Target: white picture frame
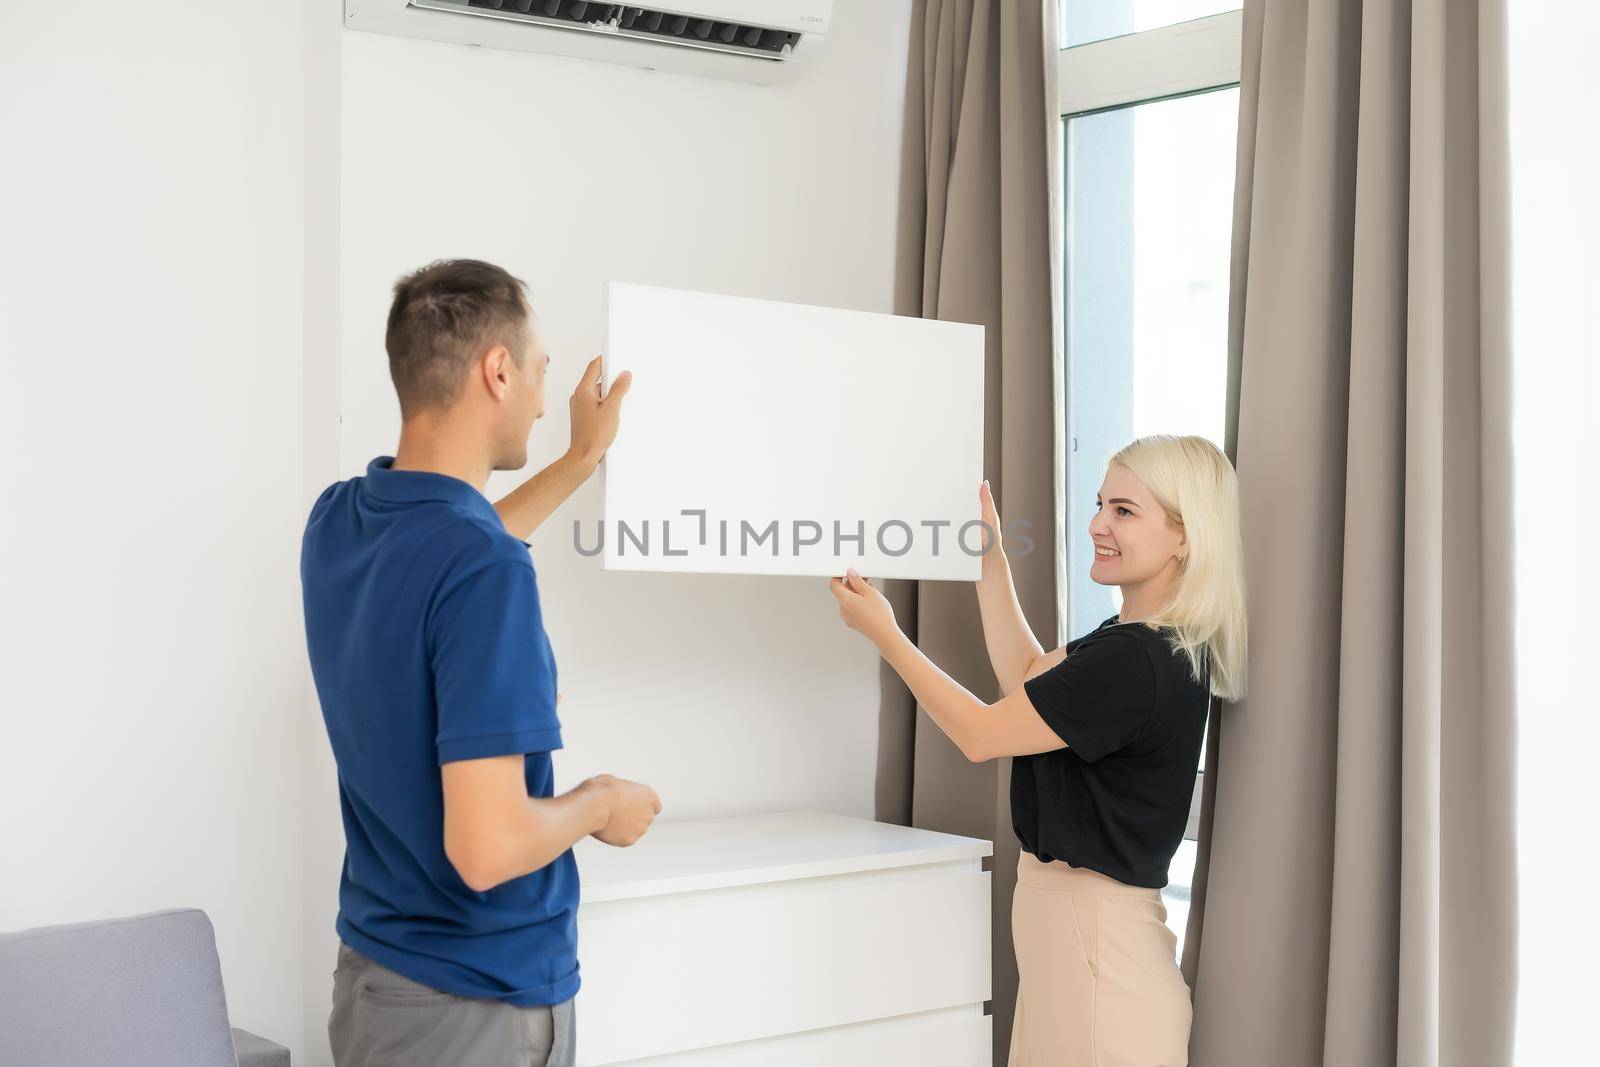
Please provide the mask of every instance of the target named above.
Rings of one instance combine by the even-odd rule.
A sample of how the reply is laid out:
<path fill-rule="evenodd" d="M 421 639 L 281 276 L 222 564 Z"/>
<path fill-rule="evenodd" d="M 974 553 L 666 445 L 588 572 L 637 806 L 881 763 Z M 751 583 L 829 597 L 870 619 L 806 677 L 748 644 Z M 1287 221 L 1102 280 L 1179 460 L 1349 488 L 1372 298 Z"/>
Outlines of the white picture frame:
<path fill-rule="evenodd" d="M 602 553 L 604 569 L 820 576 L 841 574 L 851 565 L 867 577 L 975 581 L 989 536 L 980 521 L 979 486 L 982 479 L 984 338 L 982 326 L 613 282 L 607 284 L 605 357 L 608 378 L 626 369 L 633 374 L 619 433 L 603 464 L 604 517 L 598 549 L 591 534 L 580 538 L 580 551 Z"/>

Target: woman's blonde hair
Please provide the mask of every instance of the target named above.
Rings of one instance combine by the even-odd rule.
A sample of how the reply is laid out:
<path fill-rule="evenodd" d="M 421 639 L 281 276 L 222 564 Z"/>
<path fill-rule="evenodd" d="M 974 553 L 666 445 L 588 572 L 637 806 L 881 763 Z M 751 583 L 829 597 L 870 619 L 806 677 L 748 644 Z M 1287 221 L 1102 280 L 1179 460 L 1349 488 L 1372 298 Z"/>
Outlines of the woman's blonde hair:
<path fill-rule="evenodd" d="M 1205 682 L 1204 652 L 1210 651 L 1211 693 L 1223 700 L 1236 701 L 1244 695 L 1247 658 L 1247 623 L 1237 475 L 1227 457 L 1208 439 L 1198 436 L 1152 435 L 1135 440 L 1113 455 L 1106 465 L 1123 464 L 1151 491 L 1170 521 L 1184 530 L 1188 549 L 1169 597 L 1154 613 L 1142 620 L 1148 626 L 1173 630 L 1172 644 L 1188 655 L 1194 679 Z"/>

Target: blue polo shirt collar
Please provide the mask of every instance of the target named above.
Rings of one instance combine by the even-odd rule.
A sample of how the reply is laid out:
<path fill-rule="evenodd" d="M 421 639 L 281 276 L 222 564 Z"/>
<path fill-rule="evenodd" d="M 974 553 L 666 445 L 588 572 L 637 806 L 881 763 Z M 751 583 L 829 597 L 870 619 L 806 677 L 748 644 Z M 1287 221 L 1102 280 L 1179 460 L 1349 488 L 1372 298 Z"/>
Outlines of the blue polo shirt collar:
<path fill-rule="evenodd" d="M 476 487 L 455 477 L 435 472 L 393 469 L 394 456 L 379 456 L 368 464 L 364 487 L 375 498 L 391 503 L 416 503 L 436 501 L 458 505 L 500 522 L 499 517 L 493 506 Z"/>

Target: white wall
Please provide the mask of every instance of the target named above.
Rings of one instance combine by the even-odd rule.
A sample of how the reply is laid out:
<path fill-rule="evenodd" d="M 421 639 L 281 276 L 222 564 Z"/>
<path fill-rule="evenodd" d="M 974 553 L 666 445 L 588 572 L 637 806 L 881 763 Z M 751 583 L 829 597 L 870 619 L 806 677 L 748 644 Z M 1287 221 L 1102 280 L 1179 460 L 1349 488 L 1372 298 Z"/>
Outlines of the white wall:
<path fill-rule="evenodd" d="M 340 123 L 340 474 L 356 475 L 373 455 L 393 453 L 399 422 L 381 340 L 391 285 L 398 276 L 436 257 L 472 256 L 500 263 L 528 281 L 553 357 L 549 413 L 535 428 L 526 472 L 496 476 L 490 494 L 503 493 L 565 450 L 568 430 L 565 396 L 602 341 L 602 282 L 617 279 L 877 311 L 891 310 L 908 2 L 835 6 L 835 25 L 818 62 L 784 86 L 751 86 L 568 59 L 343 33 Z M 557 759 L 559 789 L 602 770 L 651 782 L 663 797 L 666 820 L 808 807 L 870 817 L 877 730 L 877 659 L 870 645 L 843 627 L 822 580 L 608 573 L 573 549 L 572 521 L 583 520 L 591 546 L 602 501 L 593 480 L 536 536 L 534 554 L 549 628 L 560 666 L 566 748 Z M 332 930 L 342 836 L 327 740 L 312 739 L 306 797 L 306 1042 L 311 1064 L 327 1062 L 323 1035 L 335 938 Z"/>
<path fill-rule="evenodd" d="M 300 841 L 305 672 L 296 563 L 300 515 L 300 7 L 148 0 L 137 4 L 5 4 L 0 20 L 0 495 L 0 842 L 0 930 L 180 906 L 204 907 L 215 925 L 232 1021 L 300 1050 Z"/>
<path fill-rule="evenodd" d="M 1600 36 L 1600 11 L 1588 0 L 1542 0 L 1510 5 L 1511 140 L 1513 199 L 1514 434 L 1517 532 L 1514 565 L 1517 580 L 1518 740 L 1519 993 L 1516 1062 L 1525 1066 L 1577 1062 L 1591 1042 L 1592 1017 L 1600 990 L 1595 961 L 1600 955 L 1600 846 L 1596 845 L 1594 782 L 1600 764 L 1600 706 L 1594 682 L 1595 605 L 1600 602 L 1600 565 L 1595 558 L 1600 519 L 1596 458 L 1600 453 L 1600 253 L 1600 144 L 1593 135 L 1594 117 L 1600 110 L 1600 84 L 1595 81 L 1593 49 Z"/>
<path fill-rule="evenodd" d="M 380 337 L 392 280 L 435 256 L 474 255 L 504 263 L 530 282 L 565 391 L 599 343 L 601 281 L 616 278 L 872 310 L 890 309 L 908 2 L 842 6 L 822 57 L 792 84 L 762 88 L 551 58 L 342 32 L 331 4 L 200 5 L 154 0 L 140 5 L 8 5 L 0 19 L 0 419 L 1 677 L 0 812 L 7 857 L 0 883 L 0 930 L 194 904 L 216 923 L 232 1021 L 289 1045 L 297 1063 L 327 1063 L 325 1029 L 341 836 L 333 770 L 305 666 L 296 560 L 308 495 L 393 446 L 397 423 Z M 599 518 L 598 484 L 587 486 L 536 541 L 535 557 L 561 667 L 568 748 L 557 764 L 563 786 L 602 769 L 653 782 L 673 819 L 805 807 L 870 815 L 877 712 L 875 656 L 840 625 L 821 581 L 603 573 L 571 548 L 571 520 Z M 565 447 L 565 406 L 559 392 L 534 436 L 530 472 Z"/>

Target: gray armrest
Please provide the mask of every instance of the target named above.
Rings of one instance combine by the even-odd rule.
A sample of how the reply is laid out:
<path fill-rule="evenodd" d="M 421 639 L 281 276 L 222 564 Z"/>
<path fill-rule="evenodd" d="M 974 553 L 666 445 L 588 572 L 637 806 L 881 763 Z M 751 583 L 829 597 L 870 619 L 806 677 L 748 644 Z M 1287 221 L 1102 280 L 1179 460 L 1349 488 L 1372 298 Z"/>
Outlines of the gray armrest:
<path fill-rule="evenodd" d="M 232 1036 L 240 1067 L 290 1067 L 290 1054 L 288 1049 L 271 1041 L 238 1028 L 231 1028 Z"/>
<path fill-rule="evenodd" d="M 181 1064 L 187 1067 L 232 1067 L 236 1064 L 212 924 L 201 910 L 174 909 L 144 915 L 0 933 L 0 1063 L 67 1065 L 110 1064 Z"/>

